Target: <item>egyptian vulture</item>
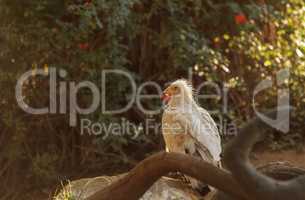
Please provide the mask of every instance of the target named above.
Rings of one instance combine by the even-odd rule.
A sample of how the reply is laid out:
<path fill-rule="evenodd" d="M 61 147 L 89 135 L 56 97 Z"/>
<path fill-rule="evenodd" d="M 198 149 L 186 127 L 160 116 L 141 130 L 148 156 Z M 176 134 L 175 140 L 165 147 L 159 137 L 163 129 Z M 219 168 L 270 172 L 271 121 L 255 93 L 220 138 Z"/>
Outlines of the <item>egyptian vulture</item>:
<path fill-rule="evenodd" d="M 193 156 L 197 156 L 206 161 L 218 167 L 221 167 L 220 156 L 222 149 L 220 136 L 216 124 L 208 112 L 196 103 L 193 97 L 193 90 L 191 85 L 187 83 L 187 81 L 183 79 L 179 79 L 174 82 L 164 90 L 162 97 L 163 101 L 167 103 L 162 117 L 162 132 L 166 147 L 166 151 L 171 152 L 176 152 L 188 154 Z M 206 185 L 190 177 L 186 177 L 194 189 L 200 189 Z"/>

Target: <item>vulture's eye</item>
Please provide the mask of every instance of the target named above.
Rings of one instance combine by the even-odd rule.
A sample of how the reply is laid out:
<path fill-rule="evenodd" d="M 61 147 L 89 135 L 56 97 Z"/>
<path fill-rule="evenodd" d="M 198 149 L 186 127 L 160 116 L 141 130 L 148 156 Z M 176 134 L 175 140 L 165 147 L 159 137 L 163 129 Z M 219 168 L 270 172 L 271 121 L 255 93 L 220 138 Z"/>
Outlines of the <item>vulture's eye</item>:
<path fill-rule="evenodd" d="M 179 89 L 177 88 L 179 87 L 175 86 L 172 88 L 176 91 Z"/>

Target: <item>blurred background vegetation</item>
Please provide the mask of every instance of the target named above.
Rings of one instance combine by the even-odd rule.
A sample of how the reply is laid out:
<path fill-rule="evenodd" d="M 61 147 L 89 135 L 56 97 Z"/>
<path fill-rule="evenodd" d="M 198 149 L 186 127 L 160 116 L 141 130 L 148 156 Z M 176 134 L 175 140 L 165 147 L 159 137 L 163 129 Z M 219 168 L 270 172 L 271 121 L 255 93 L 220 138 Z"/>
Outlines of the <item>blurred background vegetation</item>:
<path fill-rule="evenodd" d="M 47 73 L 50 67 L 66 70 L 68 75 L 60 81 L 79 81 L 88 80 L 99 86 L 101 69 L 120 69 L 132 74 L 138 84 L 147 81 L 154 81 L 162 85 L 181 77 L 187 77 L 190 68 L 193 73 L 192 78 L 195 86 L 204 81 L 212 81 L 229 88 L 228 97 L 229 111 L 221 116 L 228 121 L 242 122 L 253 117 L 252 96 L 255 86 L 266 77 L 275 77 L 277 72 L 282 69 L 290 69 L 290 80 L 284 83 L 290 90 L 291 105 L 296 106 L 296 111 L 292 116 L 290 133 L 284 134 L 275 132 L 270 135 L 269 147 L 275 150 L 289 148 L 301 149 L 305 136 L 304 128 L 305 106 L 305 0 L 145 0 L 36 0 L 32 1 L 0 0 L 0 125 L 0 199 L 30 199 L 23 192 L 42 189 L 57 184 L 61 180 L 88 175 L 100 175 L 104 173 L 115 173 L 129 168 L 146 156 L 163 148 L 160 134 L 142 135 L 135 140 L 128 137 L 108 137 L 106 141 L 100 137 L 80 134 L 80 127 L 69 127 L 69 116 L 60 114 L 40 115 L 30 115 L 21 110 L 16 103 L 15 94 L 16 82 L 20 75 L 29 70 L 44 69 Z M 27 103 L 36 107 L 49 105 L 49 86 L 47 77 L 36 77 L 29 80 L 24 89 Z M 124 106 L 128 101 L 129 81 L 119 77 L 112 77 L 107 83 L 107 103 L 113 108 Z M 135 106 L 121 115 L 103 115 L 99 110 L 87 117 L 96 122 L 119 122 L 122 118 L 136 124 L 140 124 L 147 118 L 153 117 L 156 121 L 160 121 L 160 115 L 146 116 Z M 274 107 L 277 102 L 277 86 L 257 96 L 257 106 L 262 110 Z M 90 103 L 90 94 L 84 90 L 78 97 L 78 103 L 84 107 Z M 200 104 L 209 109 L 220 109 L 221 101 L 205 101 Z M 143 102 L 146 108 L 154 108 L 161 105 L 159 100 Z M 148 94 L 156 93 L 155 89 L 149 88 L 144 92 Z"/>

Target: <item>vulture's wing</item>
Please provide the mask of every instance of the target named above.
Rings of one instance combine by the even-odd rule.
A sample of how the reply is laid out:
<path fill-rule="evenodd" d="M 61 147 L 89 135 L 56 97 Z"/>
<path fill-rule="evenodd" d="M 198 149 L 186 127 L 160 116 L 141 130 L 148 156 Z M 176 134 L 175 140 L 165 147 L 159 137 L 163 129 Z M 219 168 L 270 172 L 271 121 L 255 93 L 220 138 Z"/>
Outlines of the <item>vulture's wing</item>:
<path fill-rule="evenodd" d="M 218 129 L 216 124 L 208 112 L 204 109 L 198 106 L 198 110 L 200 114 L 200 116 L 193 117 L 193 120 L 192 120 L 195 125 L 193 125 L 192 135 L 197 141 L 196 145 L 200 154 L 208 156 L 207 155 L 207 149 L 215 162 L 216 160 L 216 162 L 220 161 L 220 155 L 222 150 L 221 145 L 221 140 Z"/>

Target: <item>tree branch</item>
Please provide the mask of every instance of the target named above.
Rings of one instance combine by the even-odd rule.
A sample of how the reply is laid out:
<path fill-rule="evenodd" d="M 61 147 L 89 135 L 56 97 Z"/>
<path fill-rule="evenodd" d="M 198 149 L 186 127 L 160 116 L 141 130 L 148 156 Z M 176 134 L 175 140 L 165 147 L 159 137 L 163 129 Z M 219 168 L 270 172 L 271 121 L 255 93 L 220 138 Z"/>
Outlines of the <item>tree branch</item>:
<path fill-rule="evenodd" d="M 161 152 L 146 159 L 141 162 L 124 177 L 116 182 L 92 195 L 88 200 L 110 200 L 108 199 L 117 200 L 135 200 L 140 198 L 150 186 L 161 177 L 169 173 L 178 171 L 202 181 L 227 193 L 239 199 L 244 199 L 245 195 L 229 173 L 222 170 L 202 160 L 182 154 L 176 153 L 169 153 Z"/>
<path fill-rule="evenodd" d="M 255 118 L 245 125 L 241 130 L 239 135 L 227 145 L 225 151 L 224 162 L 228 169 L 231 171 L 234 178 L 243 188 L 243 189 L 250 199 L 256 200 L 257 199 L 280 200 L 292 199 L 297 200 L 305 200 L 305 176 L 298 177 L 294 179 L 287 181 L 281 181 L 275 180 L 264 175 L 256 170 L 254 166 L 250 164 L 248 156 L 253 146 L 257 141 L 258 138 L 262 136 L 264 128 L 265 129 L 269 127 L 259 118 Z M 268 118 L 269 117 L 275 118 L 277 111 L 272 111 L 267 114 Z M 289 109 L 288 107 L 283 109 Z"/>
<path fill-rule="evenodd" d="M 239 135 L 226 146 L 224 160 L 225 164 L 232 173 L 232 174 L 217 168 L 210 164 L 202 160 L 182 154 L 176 153 L 166 153 L 164 152 L 156 154 L 142 161 L 126 176 L 114 183 L 92 195 L 88 200 L 106 200 L 110 199 L 117 200 L 135 200 L 140 198 L 150 186 L 161 177 L 169 173 L 178 171 L 208 184 L 230 195 L 236 199 L 253 199 L 284 200 L 288 199 L 301 200 L 305 200 L 305 176 L 300 176 L 288 181 L 279 181 L 266 176 L 259 172 L 250 164 L 248 156 L 253 146 L 262 134 L 262 130 L 266 129 L 267 125 L 259 118 L 255 118 L 245 125 L 241 130 Z M 266 115 L 273 118 L 278 112 L 274 111 Z"/>

